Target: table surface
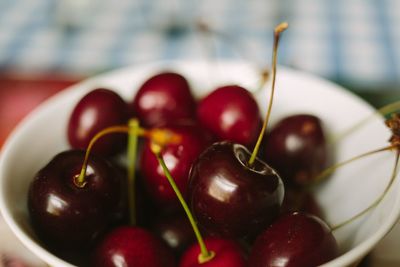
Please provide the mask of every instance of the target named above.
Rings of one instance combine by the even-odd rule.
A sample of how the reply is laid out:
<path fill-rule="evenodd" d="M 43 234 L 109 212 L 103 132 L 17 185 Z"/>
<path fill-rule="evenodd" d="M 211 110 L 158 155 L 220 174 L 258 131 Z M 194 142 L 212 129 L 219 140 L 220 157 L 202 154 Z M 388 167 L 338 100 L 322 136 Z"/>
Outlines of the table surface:
<path fill-rule="evenodd" d="M 392 90 L 400 89 L 400 14 L 400 1 L 394 0 L 369 1 L 359 0 L 254 0 L 250 1 L 236 0 L 139 0 L 135 1 L 77 0 L 12 0 L 0 0 L 0 69 L 15 69 L 19 71 L 58 71 L 90 75 L 102 71 L 157 60 L 192 59 L 208 57 L 226 59 L 245 59 L 263 66 L 270 64 L 273 28 L 278 22 L 289 21 L 290 29 L 283 36 L 280 49 L 279 60 L 282 64 L 311 72 L 352 88 L 379 92 L 384 88 Z M 205 22 L 210 30 L 205 32 L 200 30 Z"/>

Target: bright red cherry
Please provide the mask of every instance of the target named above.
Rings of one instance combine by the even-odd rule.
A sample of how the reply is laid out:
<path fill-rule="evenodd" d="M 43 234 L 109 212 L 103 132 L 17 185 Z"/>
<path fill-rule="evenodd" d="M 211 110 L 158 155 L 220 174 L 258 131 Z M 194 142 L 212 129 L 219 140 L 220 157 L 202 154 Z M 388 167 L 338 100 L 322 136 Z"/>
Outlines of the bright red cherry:
<path fill-rule="evenodd" d="M 313 181 L 313 178 L 327 167 L 329 158 L 325 136 L 321 121 L 317 116 L 306 114 L 297 114 L 284 118 L 276 124 L 266 138 L 266 151 L 265 149 L 266 162 L 278 171 L 286 183 L 294 185 L 304 185 Z"/>
<path fill-rule="evenodd" d="M 209 234 L 237 238 L 254 235 L 261 231 L 278 216 L 280 207 L 283 200 L 284 192 L 283 184 L 278 174 L 265 163 L 257 158 L 251 167 L 247 165 L 251 154 L 244 146 L 227 142 L 215 143 L 202 153 L 192 166 L 189 183 L 189 199 L 194 215 L 199 223 Z"/>
<path fill-rule="evenodd" d="M 170 72 L 165 72 L 156 75 L 145 81 L 136 94 L 133 101 L 130 105 L 130 109 L 139 119 L 144 127 L 155 127 L 162 126 L 179 121 L 177 120 L 193 119 L 195 116 L 196 103 L 191 93 L 189 85 L 186 79 L 179 74 Z"/>
<path fill-rule="evenodd" d="M 117 208 L 120 201 L 121 187 L 121 178 L 118 171 L 107 161 L 94 155 L 89 156 L 88 165 L 84 185 L 78 186 L 75 179 L 80 174 L 85 155 L 84 151 L 66 151 L 57 155 L 44 167 L 36 174 L 29 187 L 28 204 L 28 209 L 33 228 L 41 240 L 51 248 L 75 249 L 89 247 L 92 243 L 116 217 Z"/>
<path fill-rule="evenodd" d="M 214 257 L 208 261 L 204 263 L 199 263 L 200 248 L 197 243 L 192 246 L 186 251 L 182 257 L 180 262 L 179 267 L 243 267 L 247 266 L 244 253 L 238 244 L 231 240 L 218 238 L 208 238 L 204 240 L 206 245 L 209 250 L 215 253 Z"/>
<path fill-rule="evenodd" d="M 98 267 L 118 267 L 122 266 L 143 267 L 175 267 L 175 260 L 173 255 L 171 252 L 162 241 L 154 236 L 149 232 L 141 228 L 130 226 L 126 226 L 117 228 L 107 235 L 101 243 L 97 247 L 93 256 L 93 261 L 92 265 Z"/>
<path fill-rule="evenodd" d="M 259 132 L 261 124 L 261 119 L 258 105 L 250 92 L 239 86 L 235 85 L 231 85 L 218 88 L 202 99 L 198 105 L 197 112 L 198 119 L 203 126 L 210 131 L 220 140 L 226 140 L 242 144 L 246 146 L 253 145 L 256 141 L 257 136 Z"/>
<path fill-rule="evenodd" d="M 125 101 L 116 93 L 107 89 L 95 89 L 82 98 L 75 107 L 69 119 L 67 132 L 68 134 L 68 140 L 72 148 L 82 149 L 86 149 L 89 143 L 96 134 L 107 127 L 118 125 L 126 124 L 128 117 Z M 119 152 L 126 145 L 126 135 L 117 134 L 113 134 L 100 139 L 93 148 L 93 152 L 96 154 L 109 155 Z"/>
<path fill-rule="evenodd" d="M 196 124 L 191 123 L 159 128 L 168 131 L 179 136 L 181 140 L 177 143 L 172 143 L 165 146 L 162 151 L 161 154 L 164 159 L 169 170 L 179 188 L 185 197 L 187 192 L 189 170 L 193 162 L 200 154 L 211 142 L 210 136 Z M 151 197 L 161 206 L 170 209 L 180 208 L 178 200 L 165 175 L 163 170 L 154 154 L 150 148 L 150 140 L 147 140 L 142 151 L 140 163 L 140 170 L 144 179 L 144 183 L 149 192 Z"/>
<path fill-rule="evenodd" d="M 249 266 L 254 267 L 267 267 L 272 266 L 291 267 L 318 266 L 331 260 L 338 256 L 338 244 L 328 225 L 317 217 L 303 213 L 296 213 L 298 212 L 285 215 L 277 220 L 258 237 L 253 247 L 249 260 Z"/>

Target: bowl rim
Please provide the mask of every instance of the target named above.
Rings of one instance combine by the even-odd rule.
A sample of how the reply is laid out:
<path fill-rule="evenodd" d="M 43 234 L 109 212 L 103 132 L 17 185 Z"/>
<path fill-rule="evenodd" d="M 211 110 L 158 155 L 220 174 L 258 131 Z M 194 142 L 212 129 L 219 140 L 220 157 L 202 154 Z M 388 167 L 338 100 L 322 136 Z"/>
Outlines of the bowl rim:
<path fill-rule="evenodd" d="M 38 117 L 50 107 L 65 98 L 73 92 L 76 92 L 82 88 L 98 81 L 112 77 L 122 73 L 134 73 L 141 68 L 150 70 L 162 67 L 182 67 L 188 64 L 192 65 L 207 64 L 223 64 L 234 65 L 238 67 L 247 66 L 252 66 L 249 62 L 240 60 L 219 60 L 215 62 L 211 61 L 197 60 L 166 60 L 134 65 L 117 69 L 95 75 L 73 85 L 68 87 L 45 100 L 25 117 L 18 124 L 12 131 L 4 143 L 0 153 L 0 211 L 6 223 L 11 230 L 26 248 L 34 253 L 39 258 L 52 265 L 58 266 L 62 264 L 70 267 L 74 266 L 52 254 L 24 233 L 17 225 L 12 215 L 8 210 L 3 197 L 5 188 L 3 184 L 3 178 L 8 155 L 23 132 L 26 127 L 32 122 L 34 118 Z M 398 220 L 400 216 L 400 194 L 398 194 L 389 215 L 378 229 L 379 230 L 375 232 L 355 247 L 321 266 L 329 267 L 338 266 L 347 266 L 354 264 L 356 259 L 360 259 L 368 253 L 392 228 Z M 371 105 L 350 91 L 341 86 L 330 81 L 304 71 L 296 70 L 282 66 L 278 66 L 280 71 L 288 72 L 308 80 L 313 80 L 330 88 L 337 90 L 353 100 L 368 106 L 369 109 L 375 110 Z M 395 178 L 399 180 L 399 173 Z"/>

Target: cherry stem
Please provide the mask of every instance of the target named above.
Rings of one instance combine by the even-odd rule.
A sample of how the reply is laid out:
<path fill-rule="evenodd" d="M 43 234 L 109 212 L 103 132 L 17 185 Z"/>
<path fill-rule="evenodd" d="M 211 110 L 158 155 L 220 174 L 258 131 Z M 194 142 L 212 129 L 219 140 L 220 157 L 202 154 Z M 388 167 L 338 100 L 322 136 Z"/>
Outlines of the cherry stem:
<path fill-rule="evenodd" d="M 136 202 L 135 198 L 136 186 L 135 167 L 137 155 L 137 150 L 140 125 L 138 120 L 134 118 L 134 119 L 129 120 L 128 127 L 129 125 L 128 146 L 127 156 L 128 160 L 128 199 L 129 213 L 130 225 L 136 225 Z"/>
<path fill-rule="evenodd" d="M 386 116 L 400 109 L 400 101 L 396 101 L 396 102 L 391 103 L 380 108 L 374 112 L 374 113 L 367 117 L 363 119 L 354 125 L 350 127 L 342 132 L 334 136 L 330 137 L 328 142 L 331 144 L 335 143 L 346 136 L 346 135 L 350 134 L 356 130 L 364 125 L 376 116 L 379 115 Z"/>
<path fill-rule="evenodd" d="M 76 186 L 80 187 L 84 187 L 86 183 L 85 179 L 86 175 L 87 167 L 89 156 L 91 152 L 94 145 L 97 141 L 99 139 L 106 135 L 116 133 L 125 133 L 129 132 L 129 128 L 127 126 L 123 125 L 118 125 L 120 126 L 114 126 L 106 128 L 96 134 L 91 140 L 86 150 L 84 161 L 79 176 L 77 176 L 74 182 L 75 182 Z"/>
<path fill-rule="evenodd" d="M 352 162 L 367 156 L 377 153 L 393 149 L 398 147 L 399 145 L 395 144 L 397 145 L 392 145 L 381 148 L 358 155 L 354 157 L 339 163 L 333 165 L 327 168 L 318 174 L 314 179 L 312 184 L 317 184 L 323 180 L 329 175 L 339 168 Z"/>
<path fill-rule="evenodd" d="M 262 128 L 257 140 L 255 147 L 248 162 L 249 166 L 253 165 L 257 155 L 264 135 L 268 124 L 271 112 L 275 88 L 276 75 L 277 55 L 278 46 L 280 38 L 280 34 L 289 27 L 287 22 L 283 22 L 278 25 L 274 30 L 274 42 L 273 46 L 272 67 L 272 86 L 266 117 L 262 126 Z"/>
<path fill-rule="evenodd" d="M 398 164 L 400 155 L 400 150 L 398 149 L 397 148 L 396 153 L 395 163 L 394 165 L 390 180 L 388 184 L 382 194 L 368 207 L 354 216 L 347 220 L 331 227 L 332 231 L 334 231 L 350 223 L 359 218 L 367 213 L 379 204 L 383 199 L 391 187 L 397 175 Z"/>
<path fill-rule="evenodd" d="M 215 252 L 208 250 L 192 214 L 187 204 L 175 182 L 167 166 L 166 165 L 164 160 L 161 155 L 162 146 L 154 142 L 151 142 L 151 150 L 155 155 L 159 163 L 162 167 L 165 175 L 174 191 L 182 206 L 188 218 L 193 229 L 199 245 L 200 247 L 201 253 L 198 258 L 199 263 L 201 264 L 209 261 L 215 256 Z"/>

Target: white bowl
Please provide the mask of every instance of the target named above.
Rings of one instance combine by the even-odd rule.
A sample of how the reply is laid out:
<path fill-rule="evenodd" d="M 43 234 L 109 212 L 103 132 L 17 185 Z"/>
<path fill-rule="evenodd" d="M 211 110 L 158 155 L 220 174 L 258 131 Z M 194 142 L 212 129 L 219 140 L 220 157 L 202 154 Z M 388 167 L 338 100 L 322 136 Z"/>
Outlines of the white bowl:
<path fill-rule="evenodd" d="M 256 88 L 259 81 L 257 69 L 252 65 L 241 62 L 223 62 L 167 62 L 147 65 L 114 71 L 82 82 L 60 93 L 43 104 L 26 118 L 15 130 L 4 146 L 0 161 L 0 209 L 8 225 L 25 246 L 40 258 L 52 266 L 72 266 L 51 254 L 39 244 L 30 226 L 27 209 L 27 193 L 29 184 L 35 173 L 57 153 L 68 148 L 66 137 L 66 126 L 69 115 L 74 106 L 81 97 L 93 88 L 101 86 L 113 89 L 127 100 L 131 100 L 140 84 L 150 76 L 163 70 L 172 70 L 183 74 L 190 82 L 197 97 L 204 95 L 220 85 L 236 83 L 251 89 Z M 315 114 L 322 119 L 330 136 L 338 135 L 356 123 L 372 114 L 374 109 L 362 100 L 337 85 L 307 74 L 278 66 L 276 94 L 271 121 L 271 125 L 280 118 L 288 114 L 304 112 Z M 393 152 L 383 152 L 353 163 L 339 170 L 318 188 L 316 196 L 325 212 L 327 221 L 331 224 L 342 222 L 368 206 L 383 192 L 389 180 L 394 160 Z M 388 232 L 398 219 L 400 211 L 400 183 L 397 177 L 389 192 L 380 204 L 365 216 L 334 232 L 341 249 L 341 256 L 323 266 L 347 266 L 355 263 L 371 250 L 378 241 Z M 385 146 L 390 135 L 380 116 L 376 116 L 363 127 L 341 139 L 334 146 L 336 160 L 339 162 L 361 153 Z M 271 84 L 267 84 L 263 90 L 254 93 L 263 112 L 265 112 Z"/>

